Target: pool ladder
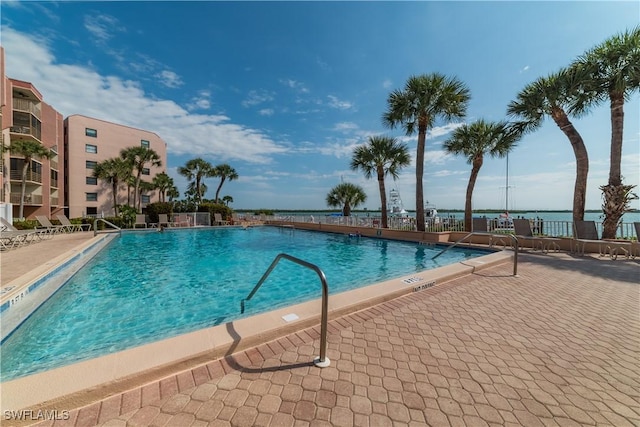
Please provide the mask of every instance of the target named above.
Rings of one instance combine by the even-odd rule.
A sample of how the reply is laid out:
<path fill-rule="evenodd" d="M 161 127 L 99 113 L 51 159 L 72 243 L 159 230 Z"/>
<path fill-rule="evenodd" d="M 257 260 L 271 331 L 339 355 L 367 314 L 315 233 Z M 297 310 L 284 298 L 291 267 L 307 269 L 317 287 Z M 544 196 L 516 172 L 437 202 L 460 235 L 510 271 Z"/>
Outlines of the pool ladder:
<path fill-rule="evenodd" d="M 490 236 L 490 238 L 503 238 L 507 237 L 511 239 L 514 250 L 513 276 L 517 276 L 518 257 L 519 249 L 519 243 L 517 237 L 513 234 L 496 234 L 485 232 L 471 232 L 466 235 L 449 246 L 444 249 L 440 252 L 432 257 L 431 260 L 435 259 L 446 252 L 459 244 L 463 242 L 469 237 L 476 235 Z"/>
<path fill-rule="evenodd" d="M 325 274 L 318 266 L 303 260 L 284 253 L 279 253 L 250 293 L 245 299 L 241 300 L 241 313 L 245 313 L 245 302 L 250 300 L 272 272 L 281 259 L 285 259 L 312 270 L 316 272 L 320 279 L 322 286 L 322 304 L 321 325 L 320 348 L 320 355 L 314 359 L 314 365 L 322 368 L 330 366 L 330 359 L 326 357 L 327 337 L 328 309 L 328 287 Z"/>
<path fill-rule="evenodd" d="M 94 220 L 93 227 L 94 233 L 94 237 L 98 235 L 98 230 L 97 226 L 98 222 L 103 222 L 115 229 L 121 234 L 122 232 L 121 228 L 110 222 L 102 218 L 98 218 Z"/>

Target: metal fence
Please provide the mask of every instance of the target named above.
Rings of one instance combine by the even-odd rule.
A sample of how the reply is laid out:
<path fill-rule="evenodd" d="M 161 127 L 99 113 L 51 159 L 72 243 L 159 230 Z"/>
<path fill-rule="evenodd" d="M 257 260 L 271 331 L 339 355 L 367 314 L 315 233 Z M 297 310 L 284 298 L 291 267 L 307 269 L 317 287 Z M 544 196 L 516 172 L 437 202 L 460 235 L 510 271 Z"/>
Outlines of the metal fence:
<path fill-rule="evenodd" d="M 335 225 L 381 228 L 381 217 L 355 215 L 348 217 L 333 215 L 295 215 L 277 216 L 266 218 L 276 220 L 297 223 L 295 222 L 315 223 Z M 573 237 L 573 221 L 559 221 L 535 219 L 531 219 L 531 228 L 534 234 L 555 237 Z M 464 220 L 456 217 L 440 217 L 426 222 L 426 231 L 434 232 L 465 231 Z M 416 230 L 416 218 L 388 217 L 388 228 L 396 230 Z M 488 219 L 489 230 L 493 232 L 502 232 L 509 233 L 514 231 L 511 223 L 505 219 L 496 218 Z M 616 234 L 616 238 L 627 239 L 639 238 L 635 234 L 634 223 L 620 223 Z M 602 222 L 595 222 L 600 236 L 602 233 Z"/>

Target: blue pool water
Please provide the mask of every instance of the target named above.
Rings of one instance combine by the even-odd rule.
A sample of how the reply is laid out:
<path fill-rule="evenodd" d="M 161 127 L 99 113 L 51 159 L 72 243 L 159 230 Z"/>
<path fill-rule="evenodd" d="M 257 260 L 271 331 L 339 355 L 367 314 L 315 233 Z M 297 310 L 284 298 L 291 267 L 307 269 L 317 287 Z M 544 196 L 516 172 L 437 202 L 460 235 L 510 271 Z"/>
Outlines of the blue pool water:
<path fill-rule="evenodd" d="M 42 371 L 248 316 L 320 297 L 321 287 L 316 273 L 290 262 L 282 261 L 246 307 L 245 314 L 240 315 L 240 301 L 246 297 L 278 254 L 283 252 L 318 265 L 326 274 L 330 295 L 392 278 L 486 254 L 482 251 L 457 248 L 432 261 L 431 257 L 442 249 L 411 243 L 269 227 L 246 229 L 210 229 L 155 233 L 126 233 L 116 239 L 84 267 L 12 334 L 1 346 L 0 374 L 3 381 Z"/>

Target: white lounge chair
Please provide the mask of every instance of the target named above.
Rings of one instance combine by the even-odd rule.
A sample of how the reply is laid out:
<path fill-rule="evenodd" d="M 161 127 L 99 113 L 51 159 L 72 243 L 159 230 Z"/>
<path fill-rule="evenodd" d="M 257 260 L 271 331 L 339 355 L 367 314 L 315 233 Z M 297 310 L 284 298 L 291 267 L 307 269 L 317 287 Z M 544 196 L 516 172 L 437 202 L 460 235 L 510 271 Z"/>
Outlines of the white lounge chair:
<path fill-rule="evenodd" d="M 41 227 L 51 231 L 52 234 L 54 234 L 66 231 L 68 232 L 72 231 L 69 226 L 61 225 L 56 225 L 52 224 L 50 220 L 45 216 L 36 216 L 36 220 L 40 223 Z"/>
<path fill-rule="evenodd" d="M 530 219 L 513 219 L 513 223 L 516 237 L 521 241 L 530 241 L 534 250 L 535 250 L 539 247 L 542 252 L 548 252 L 550 248 L 557 252 L 561 247 L 557 243 L 561 240 L 555 238 L 539 236 L 534 236 L 532 231 Z"/>
<path fill-rule="evenodd" d="M 223 220 L 221 214 L 219 213 L 214 213 L 214 222 L 218 225 L 229 225 L 229 221 Z"/>
<path fill-rule="evenodd" d="M 601 256 L 609 255 L 613 259 L 617 259 L 619 252 L 623 252 L 626 259 L 632 256 L 632 246 L 631 242 L 623 242 L 612 240 L 603 240 L 599 238 L 596 226 L 594 221 L 575 221 L 573 225 L 574 227 L 574 238 L 572 242 L 572 251 L 580 255 L 584 255 L 585 251 L 587 245 L 597 245 L 599 254 Z"/>
<path fill-rule="evenodd" d="M 91 229 L 91 224 L 73 224 L 66 216 L 62 214 L 55 215 L 62 225 L 67 227 L 71 231 L 90 231 Z"/>
<path fill-rule="evenodd" d="M 137 228 L 138 225 L 143 225 L 145 229 L 146 227 L 147 229 L 146 215 L 142 214 L 136 214 L 136 217 L 135 222 L 133 226 L 133 228 Z"/>

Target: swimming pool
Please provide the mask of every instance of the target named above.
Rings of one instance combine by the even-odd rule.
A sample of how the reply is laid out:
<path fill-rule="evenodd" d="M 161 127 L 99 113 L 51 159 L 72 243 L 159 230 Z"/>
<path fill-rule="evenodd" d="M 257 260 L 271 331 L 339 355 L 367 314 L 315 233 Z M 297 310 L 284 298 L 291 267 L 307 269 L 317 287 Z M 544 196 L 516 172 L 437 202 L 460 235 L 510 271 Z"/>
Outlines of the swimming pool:
<path fill-rule="evenodd" d="M 292 263 L 280 263 L 262 288 L 247 305 L 245 314 L 240 315 L 240 301 L 245 298 L 278 253 L 284 252 L 318 265 L 325 272 L 331 295 L 383 280 L 488 254 L 484 251 L 468 249 L 451 250 L 434 262 L 429 259 L 441 249 L 412 243 L 270 227 L 259 227 L 246 229 L 222 229 L 184 230 L 162 233 L 125 233 L 102 251 L 26 321 L 2 344 L 1 373 L 4 381 L 222 323 L 320 297 L 317 275 Z"/>

